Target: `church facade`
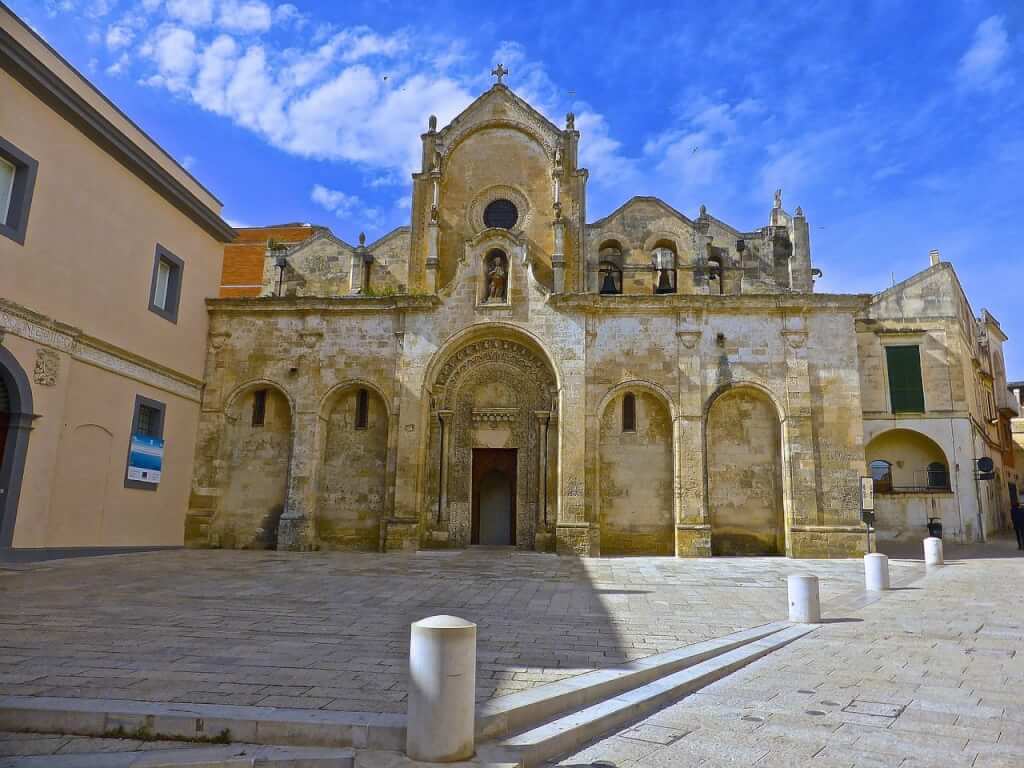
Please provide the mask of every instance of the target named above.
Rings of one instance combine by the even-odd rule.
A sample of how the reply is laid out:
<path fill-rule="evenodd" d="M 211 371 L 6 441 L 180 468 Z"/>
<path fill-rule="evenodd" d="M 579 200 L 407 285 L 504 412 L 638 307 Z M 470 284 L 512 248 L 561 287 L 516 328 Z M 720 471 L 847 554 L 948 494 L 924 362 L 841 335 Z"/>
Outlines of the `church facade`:
<path fill-rule="evenodd" d="M 414 175 L 411 223 L 370 244 L 349 245 L 322 228 L 266 244 L 258 295 L 209 300 L 210 342 L 186 543 L 196 546 L 390 550 L 495 544 L 578 555 L 651 554 L 691 556 L 776 553 L 799 557 L 857 555 L 867 544 L 860 513 L 860 478 L 866 472 L 855 318 L 870 297 L 815 293 L 807 223 L 800 209 L 787 213 L 778 194 L 766 225 L 751 231 L 739 231 L 703 211 L 693 220 L 654 198 L 635 197 L 601 221 L 586 221 L 586 170 L 577 165 L 579 137 L 571 113 L 561 128 L 499 83 L 441 129 L 432 117 L 423 138 L 422 169 Z"/>

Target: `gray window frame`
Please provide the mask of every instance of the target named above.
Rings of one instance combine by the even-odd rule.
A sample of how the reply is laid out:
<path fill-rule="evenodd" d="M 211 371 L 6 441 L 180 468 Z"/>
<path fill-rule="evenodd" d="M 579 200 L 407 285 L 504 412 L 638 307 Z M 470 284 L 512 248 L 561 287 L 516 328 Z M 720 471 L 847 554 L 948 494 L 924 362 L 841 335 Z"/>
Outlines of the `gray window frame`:
<path fill-rule="evenodd" d="M 27 235 L 27 229 L 31 204 L 38 173 L 38 162 L 33 158 L 0 136 L 0 156 L 15 167 L 15 176 L 6 220 L 0 222 L 0 235 L 12 240 L 23 246 Z"/>
<path fill-rule="evenodd" d="M 129 436 L 129 443 L 125 466 L 124 483 L 124 488 L 141 490 L 156 491 L 159 487 L 159 483 L 147 483 L 128 479 L 128 471 L 130 462 L 131 444 L 131 439 L 137 432 L 141 406 L 146 406 L 159 411 L 160 415 L 159 439 L 163 439 L 166 422 L 166 404 L 137 394 L 134 401 L 131 429 Z"/>
<path fill-rule="evenodd" d="M 149 310 L 172 323 L 177 324 L 183 278 L 184 262 L 169 250 L 158 243 L 155 250 L 149 301 Z M 168 282 L 166 307 L 162 308 L 155 304 L 158 272 L 161 261 L 171 266 L 171 271 Z"/>

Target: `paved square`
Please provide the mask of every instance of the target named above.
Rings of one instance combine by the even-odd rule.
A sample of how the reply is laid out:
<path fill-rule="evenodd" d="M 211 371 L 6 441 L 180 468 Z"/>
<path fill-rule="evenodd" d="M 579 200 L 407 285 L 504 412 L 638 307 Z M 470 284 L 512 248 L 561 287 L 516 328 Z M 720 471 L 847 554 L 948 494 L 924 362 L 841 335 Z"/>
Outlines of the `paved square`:
<path fill-rule="evenodd" d="M 823 600 L 862 589 L 862 561 L 799 561 L 776 558 L 681 560 L 669 558 L 574 559 L 503 549 L 474 549 L 463 551 L 381 555 L 345 553 L 294 553 L 182 550 L 0 566 L 0 694 L 233 704 L 404 713 L 409 623 L 429 615 L 451 613 L 478 623 L 478 699 L 498 696 L 786 617 L 786 574 L 812 572 L 821 576 Z M 895 580 L 924 569 L 918 564 L 893 562 Z"/>

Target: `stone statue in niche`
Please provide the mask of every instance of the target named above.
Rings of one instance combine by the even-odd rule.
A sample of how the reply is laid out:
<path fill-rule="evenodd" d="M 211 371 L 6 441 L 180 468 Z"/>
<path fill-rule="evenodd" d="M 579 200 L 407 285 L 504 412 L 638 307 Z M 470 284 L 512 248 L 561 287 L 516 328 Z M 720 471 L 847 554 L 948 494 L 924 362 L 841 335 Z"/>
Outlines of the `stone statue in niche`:
<path fill-rule="evenodd" d="M 493 251 L 487 256 L 486 289 L 484 303 L 505 303 L 507 299 L 507 285 L 508 269 L 505 255 L 499 251 Z"/>

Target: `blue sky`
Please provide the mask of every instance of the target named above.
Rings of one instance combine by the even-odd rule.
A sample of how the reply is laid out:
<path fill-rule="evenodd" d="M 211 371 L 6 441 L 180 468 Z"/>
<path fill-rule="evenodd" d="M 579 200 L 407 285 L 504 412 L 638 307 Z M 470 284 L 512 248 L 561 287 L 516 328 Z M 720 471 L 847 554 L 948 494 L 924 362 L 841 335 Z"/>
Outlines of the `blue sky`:
<path fill-rule="evenodd" d="M 301 220 L 325 224 L 351 243 L 363 229 L 371 240 L 407 220 L 409 180 L 429 113 L 446 122 L 493 82 L 488 71 L 500 60 L 511 71 L 508 84 L 561 125 L 568 109 L 576 111 L 583 163 L 590 168 L 589 219 L 596 220 L 635 194 L 654 194 L 692 216 L 703 202 L 709 212 L 743 230 L 765 225 L 774 189 L 781 186 L 788 210 L 801 204 L 812 226 L 812 257 L 825 274 L 819 290 L 875 292 L 926 267 L 931 247 L 955 264 L 976 312 L 988 307 L 1008 331 L 1008 373 L 1024 380 L 1024 317 L 1017 298 L 1024 279 L 1023 246 L 1010 236 L 1024 217 L 1024 66 L 1024 2 L 878 0 L 768 3 L 751 0 L 688 2 L 418 2 L 295 0 L 5 0 L 223 201 L 225 218 L 239 226 Z"/>

